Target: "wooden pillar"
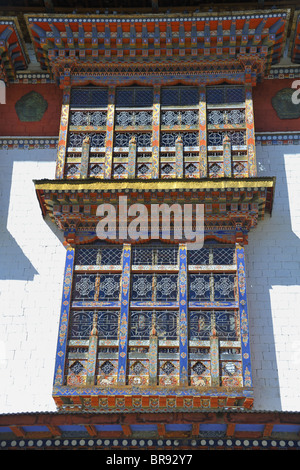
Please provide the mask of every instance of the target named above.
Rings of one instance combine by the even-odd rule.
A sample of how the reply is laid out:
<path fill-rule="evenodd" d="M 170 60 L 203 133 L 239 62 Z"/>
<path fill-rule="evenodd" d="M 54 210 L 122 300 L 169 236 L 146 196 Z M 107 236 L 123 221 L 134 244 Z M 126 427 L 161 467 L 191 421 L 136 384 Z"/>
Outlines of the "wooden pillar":
<path fill-rule="evenodd" d="M 188 312 L 187 289 L 187 246 L 180 243 L 178 257 L 179 255 L 179 358 L 180 362 L 179 367 L 179 371 L 180 385 L 188 386 Z"/>
<path fill-rule="evenodd" d="M 122 277 L 121 275 L 121 310 L 120 317 L 119 340 L 118 374 L 118 383 L 124 385 L 126 384 L 127 368 L 128 339 L 129 313 L 129 307 L 130 277 L 131 253 L 131 245 L 124 245 L 123 250 Z"/>
<path fill-rule="evenodd" d="M 82 148 L 81 158 L 80 171 L 80 178 L 84 178 L 84 179 L 88 177 L 89 165 L 89 160 L 90 144 L 90 140 L 89 136 L 87 136 L 83 139 Z"/>
<path fill-rule="evenodd" d="M 200 178 L 207 178 L 207 126 L 206 119 L 207 121 L 206 112 L 206 91 L 205 86 L 200 86 L 199 91 L 199 174 Z"/>
<path fill-rule="evenodd" d="M 136 174 L 136 141 L 135 136 L 132 136 L 132 137 L 129 142 L 128 162 L 127 167 L 127 174 L 129 179 L 135 178 Z"/>
<path fill-rule="evenodd" d="M 97 320 L 98 316 L 96 312 L 94 312 L 92 330 L 89 339 L 88 357 L 87 366 L 87 370 L 86 385 L 91 386 L 95 384 L 96 367 L 97 357 L 98 345 L 98 341 Z"/>
<path fill-rule="evenodd" d="M 211 368 L 210 366 L 211 378 L 211 386 L 213 387 L 217 387 L 220 385 L 219 366 L 219 341 L 217 336 L 216 329 L 214 313 L 212 314 L 211 325 L 212 329 L 211 333 L 210 342 L 210 360 Z"/>
<path fill-rule="evenodd" d="M 160 150 L 160 86 L 156 85 L 154 87 L 153 117 L 152 120 L 152 165 L 151 169 L 152 173 L 152 178 L 159 179 L 160 171 L 160 164 L 159 160 Z"/>
<path fill-rule="evenodd" d="M 64 384 L 64 375 L 67 346 L 67 338 L 69 318 L 70 311 L 71 293 L 74 265 L 75 249 L 71 246 L 67 248 L 63 285 L 63 291 L 61 305 L 61 312 L 59 326 L 59 330 L 56 357 L 54 380 L 54 386 L 60 386 Z"/>
<path fill-rule="evenodd" d="M 251 177 L 257 176 L 256 150 L 255 143 L 255 139 L 254 116 L 253 109 L 252 88 L 252 84 L 245 84 L 245 109 L 246 131 L 246 140 L 248 159 L 248 176 Z"/>
<path fill-rule="evenodd" d="M 64 173 L 66 156 L 67 144 L 68 132 L 69 116 L 70 100 L 71 90 L 70 86 L 64 87 L 63 98 L 63 102 L 61 110 L 60 126 L 59 133 L 58 145 L 56 161 L 56 168 L 55 179 L 64 179 Z"/>
<path fill-rule="evenodd" d="M 237 243 L 236 246 L 237 273 L 238 281 L 238 293 L 239 311 L 240 319 L 241 341 L 242 372 L 243 380 L 243 387 L 252 387 L 252 381 L 251 358 L 250 349 L 249 326 L 247 303 L 246 286 L 245 263 L 245 258 L 244 247 Z"/>
<path fill-rule="evenodd" d="M 158 340 L 155 327 L 156 319 L 155 315 L 154 313 L 152 320 L 152 329 L 150 334 L 149 349 L 149 385 L 151 386 L 155 386 L 157 385 L 158 375 Z"/>
<path fill-rule="evenodd" d="M 184 176 L 183 165 L 184 165 L 183 156 L 183 146 L 182 137 L 180 136 L 178 136 L 176 140 L 175 148 L 176 170 L 176 177 L 181 178 Z"/>
<path fill-rule="evenodd" d="M 229 138 L 226 134 L 223 140 L 223 158 L 224 172 L 224 176 L 227 177 L 231 177 L 232 175 L 232 168 L 231 149 L 231 143 Z"/>
<path fill-rule="evenodd" d="M 105 153 L 104 176 L 105 179 L 110 179 L 112 176 L 112 171 L 113 149 L 114 122 L 115 116 L 115 87 L 109 87 L 108 94 L 107 122 L 106 129 L 106 142 L 105 144 L 106 148 Z"/>

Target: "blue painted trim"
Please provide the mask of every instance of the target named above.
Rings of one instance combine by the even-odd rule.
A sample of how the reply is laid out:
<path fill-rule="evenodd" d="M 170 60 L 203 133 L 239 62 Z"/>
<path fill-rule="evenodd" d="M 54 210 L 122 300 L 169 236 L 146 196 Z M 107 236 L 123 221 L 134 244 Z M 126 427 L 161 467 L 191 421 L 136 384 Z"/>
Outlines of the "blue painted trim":
<path fill-rule="evenodd" d="M 130 276 L 131 254 L 131 245 L 124 245 L 123 250 L 122 279 L 121 277 L 121 303 L 120 322 L 119 345 L 118 373 L 118 383 L 122 384 L 126 384 L 127 366 L 128 333 L 129 317 L 129 310 Z"/>
<path fill-rule="evenodd" d="M 249 328 L 248 309 L 247 305 L 246 284 L 245 255 L 243 246 L 237 244 L 236 247 L 237 271 L 238 285 L 238 296 L 239 308 L 240 320 L 241 342 L 242 369 L 243 381 L 243 386 L 248 387 L 252 387 L 252 379 L 251 358 L 250 347 Z"/>
<path fill-rule="evenodd" d="M 58 339 L 57 346 L 54 379 L 54 386 L 63 385 L 65 364 L 67 347 L 68 328 L 70 309 L 70 303 L 72 286 L 72 282 L 74 269 L 75 249 L 69 246 L 67 249 L 65 267 L 63 285 L 63 289 L 59 327 Z"/>
<path fill-rule="evenodd" d="M 122 302 L 118 301 L 111 301 L 113 302 L 105 301 L 75 301 L 73 302 L 72 303 L 72 308 L 97 308 L 110 307 L 119 308 Z"/>
<path fill-rule="evenodd" d="M 237 309 L 239 305 L 237 301 L 229 302 L 212 302 L 206 301 L 208 302 L 203 301 L 203 302 L 194 301 L 190 301 L 188 305 L 189 305 L 189 308 L 207 308 L 212 309 L 210 308 L 219 309 L 225 308 L 228 309 L 228 308 Z"/>
<path fill-rule="evenodd" d="M 252 398 L 253 394 L 253 390 L 244 387 L 237 391 L 236 388 L 226 390 L 224 389 L 221 394 L 219 389 L 213 388 L 205 390 L 205 395 L 201 389 L 193 386 L 187 387 L 173 387 L 175 388 L 167 387 L 136 387 L 132 385 L 125 385 L 123 386 L 111 386 L 106 388 L 90 387 L 85 387 L 57 386 L 54 390 L 54 395 L 62 397 L 83 396 L 97 396 L 101 397 L 112 396 L 151 396 L 184 397 L 193 397 L 200 396 L 204 398 L 209 397 L 241 397 Z M 159 403 L 157 403 L 158 410 L 160 408 Z"/>
<path fill-rule="evenodd" d="M 179 303 L 177 302 L 164 302 L 150 301 L 146 302 L 138 301 L 134 301 L 130 302 L 130 304 L 131 307 L 148 307 L 152 309 L 153 308 L 164 308 L 171 307 L 175 309 L 177 309 L 179 305 Z"/>
<path fill-rule="evenodd" d="M 179 343 L 180 371 L 179 369 L 180 383 L 182 385 L 188 385 L 188 313 L 187 290 L 187 249 L 186 245 L 180 245 L 178 254 L 179 258 Z"/>

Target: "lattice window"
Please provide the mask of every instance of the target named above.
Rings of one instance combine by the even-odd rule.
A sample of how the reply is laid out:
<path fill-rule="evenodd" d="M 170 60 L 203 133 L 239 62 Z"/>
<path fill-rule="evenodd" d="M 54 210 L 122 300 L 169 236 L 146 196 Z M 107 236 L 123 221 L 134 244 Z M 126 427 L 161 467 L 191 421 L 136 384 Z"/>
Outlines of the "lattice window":
<path fill-rule="evenodd" d="M 178 311 L 166 310 L 161 310 L 156 313 L 156 329 L 158 337 L 162 339 L 170 340 L 174 340 L 178 339 L 179 329 L 178 323 L 179 319 Z"/>
<path fill-rule="evenodd" d="M 120 281 L 121 277 L 120 274 L 104 274 L 99 276 L 100 280 L 99 296 L 99 300 L 119 300 L 120 294 Z"/>
<path fill-rule="evenodd" d="M 124 133 L 116 132 L 115 135 L 114 143 L 115 147 L 129 147 L 130 138 L 135 137 L 137 147 L 151 147 L 152 143 L 152 134 L 150 133 L 134 133 L 136 134 L 128 133 Z"/>
<path fill-rule="evenodd" d="M 133 340 L 149 339 L 150 334 L 152 326 L 152 321 L 153 311 L 141 310 L 137 311 L 132 311 L 130 319 L 130 339 Z"/>
<path fill-rule="evenodd" d="M 155 300 L 160 301 L 168 300 L 168 301 L 177 299 L 177 276 L 170 274 L 133 274 L 132 279 L 132 287 L 131 285 L 132 293 L 132 300 L 147 301 Z"/>
<path fill-rule="evenodd" d="M 207 300 L 220 301 L 235 300 L 235 283 L 236 279 L 235 275 L 227 274 L 189 274 L 189 294 L 191 300 L 199 300 L 205 301 Z"/>
<path fill-rule="evenodd" d="M 244 87 L 221 86 L 219 87 L 208 87 L 206 92 L 206 96 L 207 104 L 224 104 L 243 103 L 245 100 L 245 94 Z"/>
<path fill-rule="evenodd" d="M 144 301 L 153 300 L 153 275 L 151 274 L 137 274 L 132 276 L 132 293 L 131 291 L 132 300 L 137 300 Z"/>
<path fill-rule="evenodd" d="M 149 87 L 135 87 L 127 88 L 118 88 L 116 91 L 116 107 L 152 107 L 153 103 L 153 89 Z"/>
<path fill-rule="evenodd" d="M 95 316 L 95 311 L 89 310 L 73 310 L 70 317 L 69 338 L 72 339 L 88 339 L 91 333 L 93 325 L 93 320 Z M 112 310 L 105 311 L 99 310 L 101 311 L 97 311 L 97 330 L 100 338 L 111 339 L 118 339 L 119 316 L 119 312 Z"/>
<path fill-rule="evenodd" d="M 70 105 L 73 107 L 89 108 L 94 107 L 106 107 L 108 104 L 108 88 L 91 87 L 89 88 L 72 88 L 71 92 L 71 96 Z"/>
<path fill-rule="evenodd" d="M 199 115 L 197 110 L 180 111 L 167 110 L 169 111 L 162 111 L 161 116 L 161 121 L 162 125 L 173 127 L 171 126 L 178 126 L 182 125 L 187 126 L 194 126 L 198 124 L 199 119 Z"/>
<path fill-rule="evenodd" d="M 178 87 L 162 88 L 161 93 L 161 106 L 197 106 L 199 102 L 199 92 L 197 87 L 188 87 L 182 86 L 184 87 Z"/>
<path fill-rule="evenodd" d="M 147 177 L 148 175 L 151 176 L 151 164 L 143 163 L 141 164 L 139 164 L 137 168 L 137 176 L 140 177 Z"/>
<path fill-rule="evenodd" d="M 65 167 L 65 176 L 68 178 L 75 178 L 79 176 L 80 174 L 80 164 L 78 163 L 67 163 Z"/>
<path fill-rule="evenodd" d="M 223 165 L 223 163 L 219 163 L 213 162 L 215 163 L 209 163 L 208 168 L 208 170 L 209 176 L 214 177 L 222 177 L 224 172 Z"/>
<path fill-rule="evenodd" d="M 245 129 L 240 131 L 222 131 L 208 132 L 208 145 L 211 146 L 219 146 L 223 145 L 223 141 L 226 134 L 229 138 L 232 145 L 238 146 L 242 146 L 246 145 L 246 133 Z"/>
<path fill-rule="evenodd" d="M 235 286 L 236 276 L 231 274 L 214 274 L 213 280 L 214 282 L 214 300 L 221 301 L 235 300 Z"/>
<path fill-rule="evenodd" d="M 198 165 L 193 163 L 187 163 L 189 164 L 185 164 L 185 176 L 187 177 L 191 177 L 197 174 L 197 173 L 199 169 Z"/>
<path fill-rule="evenodd" d="M 123 127 L 134 126 L 151 126 L 152 124 L 152 112 L 148 111 L 117 111 L 116 114 L 116 125 Z"/>
<path fill-rule="evenodd" d="M 207 120 L 208 129 L 207 136 L 208 176 L 213 177 L 231 176 L 240 178 L 248 176 L 247 158 L 236 163 L 235 153 L 244 149 L 247 157 L 247 140 L 245 118 L 245 90 L 243 86 L 235 85 L 221 85 L 206 88 Z M 176 140 L 179 135 L 182 139 L 184 154 L 183 170 L 179 173 L 187 178 L 198 178 L 200 169 L 199 154 L 194 156 L 195 160 L 186 160 L 188 151 L 199 152 L 199 87 L 185 86 L 162 87 L 160 97 L 161 110 L 160 119 L 160 152 L 168 150 L 175 152 Z M 128 152 L 129 142 L 132 136 L 136 138 L 137 151 L 148 151 L 152 146 L 152 127 L 153 87 L 133 86 L 131 87 L 120 87 L 116 88 L 114 126 L 113 135 L 114 159 L 110 176 L 114 178 L 127 178 L 127 163 L 114 160 L 116 152 Z M 108 102 L 108 88 L 92 87 L 72 88 L 68 140 L 68 151 L 80 151 L 78 161 L 74 162 L 67 160 L 64 172 L 65 177 L 72 179 L 83 177 L 80 172 L 80 164 L 82 141 L 86 136 L 90 136 L 90 148 L 102 153 L 105 160 L 106 136 L 107 110 Z M 163 178 L 179 177 L 173 161 L 163 161 L 164 156 L 161 152 L 158 173 Z M 135 176 L 139 178 L 151 178 L 153 169 L 150 162 L 137 161 Z M 104 162 L 94 162 L 89 167 L 88 176 L 99 178 L 107 177 L 104 168 Z M 225 136 L 229 137 L 230 145 L 227 152 L 231 153 L 232 163 L 223 167 L 223 145 Z M 220 161 L 213 159 L 215 150 L 221 152 Z M 89 126 L 88 132 L 83 131 Z"/>
<path fill-rule="evenodd" d="M 158 274 L 156 277 L 156 299 L 157 301 L 161 301 L 166 300 L 164 301 L 176 300 L 177 298 L 177 275 L 165 274 Z"/>
<path fill-rule="evenodd" d="M 73 311 L 70 316 L 69 339 L 88 339 L 91 332 L 93 319 L 94 311 L 88 310 L 80 310 L 78 311 Z"/>
<path fill-rule="evenodd" d="M 217 311 L 213 310 L 211 311 L 199 310 L 197 311 L 190 311 L 189 319 L 190 329 L 190 336 L 191 340 L 206 340 L 212 335 L 213 329 L 220 340 L 229 340 L 233 341 L 238 339 L 238 316 L 236 311 L 221 310 Z"/>
<path fill-rule="evenodd" d="M 189 274 L 189 296 L 190 300 L 211 300 L 211 276 L 208 274 Z"/>
<path fill-rule="evenodd" d="M 98 127 L 105 126 L 106 124 L 107 115 L 106 112 L 100 111 L 71 111 L 70 114 L 70 125 L 73 126 L 78 126 L 82 127 L 89 126 L 93 126 Z"/>
<path fill-rule="evenodd" d="M 233 165 L 233 174 L 237 177 L 246 177 L 248 174 L 248 162 L 234 162 Z"/>
<path fill-rule="evenodd" d="M 74 276 L 73 293 L 73 300 L 94 300 L 96 290 L 95 289 L 95 285 L 96 275 L 92 274 L 77 274 Z"/>
<path fill-rule="evenodd" d="M 117 340 L 119 331 L 119 311 L 109 310 L 107 311 L 98 311 L 98 315 L 97 328 L 100 339 L 113 340 Z"/>
<path fill-rule="evenodd" d="M 209 124 L 215 125 L 226 124 L 244 124 L 245 122 L 245 110 L 243 109 L 233 109 L 231 110 L 208 110 L 207 116 L 207 120 Z"/>
<path fill-rule="evenodd" d="M 199 142 L 199 137 L 198 132 L 185 132 L 181 133 L 169 132 L 162 132 L 161 135 L 161 146 L 166 147 L 175 147 L 176 141 L 179 135 L 180 136 L 182 137 L 183 145 L 189 147 L 197 146 Z"/>
<path fill-rule="evenodd" d="M 70 132 L 69 135 L 68 143 L 69 147 L 73 147 L 74 148 L 78 147 L 82 147 L 82 144 L 85 137 L 89 137 L 90 139 L 90 147 L 105 147 L 105 133 L 80 133 Z"/>
<path fill-rule="evenodd" d="M 204 246 L 201 250 L 189 250 L 188 255 L 188 260 L 189 264 L 194 265 L 230 265 L 235 264 L 235 251 L 234 247 L 220 247 L 212 246 L 208 247 Z"/>
<path fill-rule="evenodd" d="M 128 333 L 128 349 L 126 377 L 128 385 L 149 385 L 151 371 L 151 385 L 171 387 L 180 385 L 180 363 L 182 355 L 187 354 L 189 380 L 190 386 L 214 386 L 211 361 L 215 361 L 218 353 L 219 367 L 218 378 L 220 385 L 242 386 L 241 369 L 241 350 L 240 313 L 238 307 L 236 251 L 234 246 L 209 243 L 199 250 L 187 250 L 186 301 L 182 297 L 182 266 L 178 264 L 179 247 L 157 243 L 149 245 L 135 245 L 131 247 L 131 262 L 127 279 L 123 278 L 123 284 L 129 291 L 129 303 L 120 297 L 122 274 L 122 246 L 107 246 L 102 243 L 78 247 L 76 251 L 70 307 L 66 369 L 66 384 L 74 386 L 85 386 L 90 362 L 91 338 L 96 335 L 95 377 L 92 379 L 96 385 L 111 386 L 118 382 L 120 345 Z M 128 305 L 128 322 L 124 320 L 123 308 Z M 182 341 L 186 341 L 187 349 L 185 353 L 181 350 Z M 187 329 L 183 321 L 185 307 Z"/>
<path fill-rule="evenodd" d="M 208 176 L 215 178 L 226 176 L 238 178 L 239 177 L 248 177 L 248 162 L 236 162 L 237 153 L 242 152 L 247 161 L 247 142 L 246 119 L 245 87 L 241 86 L 224 85 L 213 87 L 207 87 L 206 93 L 207 115 L 207 128 L 208 126 L 207 139 Z M 226 162 L 223 163 L 223 154 L 226 150 Z M 225 138 L 227 137 L 225 150 Z"/>
<path fill-rule="evenodd" d="M 142 247 L 144 248 L 136 247 L 132 248 L 132 260 L 133 265 L 150 265 L 148 266 L 157 265 L 178 265 L 178 248 L 179 247 L 175 246 L 171 248 L 162 246 L 154 248 Z"/>
<path fill-rule="evenodd" d="M 103 299 L 110 300 L 118 300 L 120 293 L 120 274 L 89 274 L 91 273 L 78 274 L 76 273 L 74 277 L 73 290 L 72 296 L 73 300 L 78 301 L 86 301 Z"/>
<path fill-rule="evenodd" d="M 122 253 L 122 247 L 107 248 L 107 247 L 92 246 L 88 245 L 87 247 L 83 247 L 77 248 L 75 261 L 77 265 L 101 265 L 105 266 L 110 265 L 121 265 Z"/>
<path fill-rule="evenodd" d="M 213 248 L 212 251 L 212 264 L 219 265 L 231 265 L 235 263 L 235 250 L 233 247 L 229 247 L 221 248 L 223 247 L 219 247 L 217 248 Z"/>
<path fill-rule="evenodd" d="M 101 177 L 103 174 L 103 164 L 91 164 L 90 167 L 89 176 L 92 177 Z"/>

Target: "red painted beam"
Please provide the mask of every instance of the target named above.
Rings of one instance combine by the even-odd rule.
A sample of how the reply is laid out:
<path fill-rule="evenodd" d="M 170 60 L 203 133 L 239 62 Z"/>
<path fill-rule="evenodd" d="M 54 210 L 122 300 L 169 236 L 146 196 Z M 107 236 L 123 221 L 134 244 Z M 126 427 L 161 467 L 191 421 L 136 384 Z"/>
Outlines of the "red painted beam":
<path fill-rule="evenodd" d="M 229 412 L 207 411 L 203 412 L 143 413 L 110 413 L 104 414 L 90 413 L 43 413 L 5 414 L 0 415 L 0 426 L 15 426 L 19 427 L 28 426 L 41 426 L 80 425 L 131 424 L 172 424 L 176 423 L 189 424 L 198 424 L 203 423 L 210 424 L 214 423 L 237 424 L 263 424 L 267 425 L 282 424 L 300 424 L 300 412 L 274 412 L 270 411 L 264 412 Z"/>

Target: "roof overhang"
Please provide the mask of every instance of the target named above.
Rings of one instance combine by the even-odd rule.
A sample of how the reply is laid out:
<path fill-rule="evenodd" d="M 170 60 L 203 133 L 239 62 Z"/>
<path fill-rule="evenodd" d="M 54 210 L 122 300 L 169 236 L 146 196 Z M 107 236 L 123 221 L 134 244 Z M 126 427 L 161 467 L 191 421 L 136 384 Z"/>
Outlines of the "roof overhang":
<path fill-rule="evenodd" d="M 78 180 L 40 180 L 34 182 L 37 195 L 44 216 L 48 215 L 52 221 L 65 233 L 66 239 L 70 238 L 77 243 L 81 243 L 83 239 L 87 242 L 92 240 L 96 233 L 96 227 L 99 220 L 96 213 L 99 205 L 109 203 L 118 207 L 120 196 L 126 196 L 128 205 L 139 203 L 146 205 L 151 210 L 151 204 L 192 204 L 204 204 L 204 222 L 207 237 L 217 231 L 226 233 L 227 242 L 236 242 L 237 232 L 241 242 L 246 243 L 249 230 L 255 227 L 259 220 L 263 219 L 266 214 L 271 214 L 275 187 L 275 177 L 256 177 L 239 179 L 227 178 L 192 180 L 173 179 L 157 180 L 99 180 L 94 179 Z"/>
<path fill-rule="evenodd" d="M 89 448 L 113 450 L 147 450 L 150 446 L 153 451 L 160 449 L 179 449 L 183 446 L 190 450 L 212 450 L 221 449 L 228 450 L 263 449 L 270 450 L 279 449 L 288 450 L 299 449 L 300 414 L 296 412 L 256 411 L 221 411 L 210 409 L 201 412 L 135 413 L 130 413 L 56 412 L 35 412 L 0 415 L 0 444 L 2 449 L 85 449 Z"/>
<path fill-rule="evenodd" d="M 14 80 L 18 71 L 26 70 L 29 60 L 25 50 L 25 46 L 19 24 L 18 19 L 11 17 L 0 17 L 0 79 L 7 83 Z"/>
<path fill-rule="evenodd" d="M 25 15 L 26 20 L 38 61 L 43 69 L 54 76 L 57 80 L 66 85 L 71 83 L 75 76 L 82 84 L 82 76 L 86 80 L 112 74 L 117 64 L 119 68 L 118 73 L 130 77 L 130 64 L 138 66 L 141 72 L 156 74 L 166 64 L 177 64 L 178 72 L 172 69 L 171 74 L 182 75 L 187 67 L 198 67 L 197 75 L 202 74 L 204 83 L 209 76 L 210 82 L 214 81 L 215 75 L 221 75 L 226 81 L 226 73 L 230 79 L 232 73 L 239 75 L 238 80 L 254 84 L 269 72 L 271 66 L 279 63 L 285 46 L 290 15 L 290 9 L 271 10 L 242 12 L 161 14 L 121 15 L 93 15 L 56 14 Z M 163 74 L 170 75 L 166 70 Z"/>

